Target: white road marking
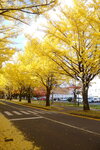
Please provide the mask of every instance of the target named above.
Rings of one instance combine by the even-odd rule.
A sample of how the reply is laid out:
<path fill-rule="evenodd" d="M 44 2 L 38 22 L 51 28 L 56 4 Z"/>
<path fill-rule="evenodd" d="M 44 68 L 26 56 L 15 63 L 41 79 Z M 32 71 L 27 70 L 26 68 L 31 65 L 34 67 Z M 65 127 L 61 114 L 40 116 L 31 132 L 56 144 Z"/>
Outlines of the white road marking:
<path fill-rule="evenodd" d="M 5 111 L 3 112 L 9 116 L 13 116 L 13 114 L 8 111 Z"/>
<path fill-rule="evenodd" d="M 49 111 L 47 111 L 43 110 L 45 111 L 38 111 L 34 110 L 35 113 L 44 114 L 48 113 L 49 114 L 53 113 Z"/>
<path fill-rule="evenodd" d="M 40 119 L 44 117 L 41 116 L 37 116 L 39 117 L 35 117 L 23 118 L 19 118 L 11 119 L 9 120 L 15 121 L 28 120 L 33 119 L 31 120 L 36 119 Z"/>
<path fill-rule="evenodd" d="M 26 114 L 31 114 L 25 111 L 20 111 L 21 113 Z"/>
<path fill-rule="evenodd" d="M 20 112 L 16 111 L 12 111 L 13 113 L 18 115 L 22 115 Z"/>
<path fill-rule="evenodd" d="M 99 133 L 92 131 L 82 128 L 72 125 L 68 124 L 55 120 L 48 118 L 40 116 L 36 117 L 24 118 L 22 118 L 11 119 L 9 120 L 15 121 L 19 120 L 23 120 L 36 119 L 44 118 L 45 119 L 59 124 L 70 127 L 71 128 L 72 128 L 82 131 L 92 134 L 100 136 L 100 133 Z M 8 111 L 5 111 L 3 112 L 9 116 L 13 116 L 13 114 Z M 19 111 L 25 114 L 27 113 L 28 114 L 30 113 L 23 111 Z M 39 113 L 39 111 L 35 111 L 35 113 Z"/>
<path fill-rule="evenodd" d="M 36 112 L 32 111 L 26 111 L 33 114 L 38 114 Z"/>
<path fill-rule="evenodd" d="M 92 131 L 82 128 L 72 125 L 68 124 L 55 120 L 49 118 L 43 117 L 45 119 L 59 124 L 73 128 L 79 130 L 90 133 L 95 135 L 99 135 L 100 137 L 100 133 L 99 133 Z"/>
<path fill-rule="evenodd" d="M 51 114 L 53 112 L 47 111 L 39 111 L 33 110 L 35 111 L 28 111 L 29 113 L 36 114 L 45 114 L 46 113 Z"/>

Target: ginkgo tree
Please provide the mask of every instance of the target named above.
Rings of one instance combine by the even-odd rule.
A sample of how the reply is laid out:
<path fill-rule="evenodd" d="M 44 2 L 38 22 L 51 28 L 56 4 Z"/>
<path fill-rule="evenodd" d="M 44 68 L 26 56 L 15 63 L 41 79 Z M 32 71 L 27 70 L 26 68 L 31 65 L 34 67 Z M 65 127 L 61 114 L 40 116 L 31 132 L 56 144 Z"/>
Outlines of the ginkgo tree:
<path fill-rule="evenodd" d="M 60 13 L 55 15 L 57 15 L 57 20 L 52 20 L 52 16 L 48 15 L 46 16 L 49 21 L 48 22 L 48 26 L 46 30 L 47 35 L 44 41 L 44 49 L 43 53 L 50 58 L 59 66 L 62 71 L 62 73 L 67 75 L 76 80 L 81 81 L 82 85 L 83 106 L 84 111 L 85 110 L 89 110 L 88 95 L 88 91 L 90 82 L 94 79 L 94 77 L 100 73 L 100 27 L 98 23 L 100 23 L 100 16 L 99 18 L 100 13 L 99 12 L 100 10 L 95 7 L 96 5 L 92 2 L 97 2 L 100 4 L 100 2 L 95 0 L 95 1 L 94 0 L 88 3 L 84 0 L 83 1 L 79 0 L 74 0 L 74 5 L 71 9 L 66 6 L 63 6 L 63 8 L 58 8 L 60 9 Z M 95 11 L 96 8 L 96 13 Z"/>
<path fill-rule="evenodd" d="M 25 49 L 25 54 L 24 52 L 23 56 L 20 56 L 20 60 L 22 60 L 22 62 L 28 66 L 28 70 L 33 76 L 34 78 L 36 75 L 37 79 L 37 87 L 44 87 L 46 91 L 46 106 L 50 106 L 50 95 L 53 88 L 59 84 L 61 84 L 62 80 L 61 81 L 61 76 L 58 72 L 59 67 L 52 61 L 46 56 L 41 55 L 40 51 L 38 50 L 42 49 L 41 44 L 38 40 L 34 39 L 30 40 L 30 42 L 29 40 Z"/>
<path fill-rule="evenodd" d="M 13 64 L 9 63 L 3 68 L 4 76 L 8 82 L 7 82 L 7 86 L 8 88 L 12 87 L 12 92 L 17 91 L 18 91 L 19 95 L 19 101 L 21 101 L 23 95 L 25 95 L 28 101 L 28 103 L 31 103 L 31 95 L 33 91 L 35 85 L 34 78 L 30 76 L 31 75 L 27 72 L 27 68 L 25 67 L 26 66 L 19 63 L 17 63 Z M 8 84 L 9 83 L 11 83 L 11 86 Z"/>
<path fill-rule="evenodd" d="M 4 76 L 2 76 L 4 75 L 0 73 L 0 92 L 2 93 L 2 97 L 6 96 L 4 94 L 4 93 L 6 85 L 6 80 Z M 0 97 L 1 99 L 1 94 Z"/>
<path fill-rule="evenodd" d="M 4 71 L 2 68 L 2 73 L 0 75 L 0 92 L 1 90 L 4 94 L 4 98 L 6 98 L 11 100 L 12 99 L 12 95 L 13 87 L 12 83 L 9 79 L 5 77 L 4 72 Z"/>

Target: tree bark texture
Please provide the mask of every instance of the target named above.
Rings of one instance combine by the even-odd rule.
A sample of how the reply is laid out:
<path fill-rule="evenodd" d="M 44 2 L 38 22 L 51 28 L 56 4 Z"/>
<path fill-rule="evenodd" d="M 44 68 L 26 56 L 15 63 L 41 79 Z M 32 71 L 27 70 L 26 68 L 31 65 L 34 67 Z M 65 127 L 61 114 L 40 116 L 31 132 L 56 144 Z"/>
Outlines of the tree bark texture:
<path fill-rule="evenodd" d="M 27 97 L 28 103 L 31 103 L 31 87 L 28 87 L 27 92 Z"/>
<path fill-rule="evenodd" d="M 87 83 L 88 84 L 83 83 L 83 88 L 82 92 L 83 100 L 83 110 L 90 110 L 88 100 L 88 92 L 89 84 Z"/>
<path fill-rule="evenodd" d="M 19 100 L 21 103 L 22 98 L 22 94 L 20 92 L 19 96 Z"/>
<path fill-rule="evenodd" d="M 46 99 L 46 106 L 50 106 L 50 91 L 52 91 L 48 88 L 47 87 Z"/>

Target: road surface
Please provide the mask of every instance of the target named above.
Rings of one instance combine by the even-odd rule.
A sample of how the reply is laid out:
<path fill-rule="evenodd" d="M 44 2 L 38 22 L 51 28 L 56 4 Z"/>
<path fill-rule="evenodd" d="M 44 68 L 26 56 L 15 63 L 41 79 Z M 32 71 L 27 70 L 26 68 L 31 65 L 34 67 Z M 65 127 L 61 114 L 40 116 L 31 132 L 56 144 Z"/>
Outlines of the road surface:
<path fill-rule="evenodd" d="M 78 117 L 76 117 L 71 115 L 63 114 L 59 112 L 45 110 L 34 108 L 24 106 L 5 101 L 1 101 L 5 104 L 0 104 L 0 112 L 12 122 L 17 128 L 21 130 L 27 139 L 31 141 L 35 141 L 36 145 L 42 148 L 40 149 L 42 150 L 100 150 L 100 121 Z"/>

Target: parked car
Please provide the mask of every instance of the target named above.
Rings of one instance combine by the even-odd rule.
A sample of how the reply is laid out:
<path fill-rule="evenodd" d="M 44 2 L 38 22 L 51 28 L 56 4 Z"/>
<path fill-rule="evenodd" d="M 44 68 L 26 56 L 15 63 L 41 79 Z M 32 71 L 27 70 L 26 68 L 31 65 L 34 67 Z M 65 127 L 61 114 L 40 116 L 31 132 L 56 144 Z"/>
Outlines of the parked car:
<path fill-rule="evenodd" d="M 78 99 L 77 97 L 77 102 L 78 102 L 82 103 L 83 101 L 83 100 L 80 96 Z"/>
<path fill-rule="evenodd" d="M 32 97 L 32 100 L 37 100 L 37 97 Z"/>
<path fill-rule="evenodd" d="M 46 97 L 40 97 L 39 100 L 46 100 Z"/>
<path fill-rule="evenodd" d="M 94 97 L 94 102 L 100 102 L 100 98 L 98 97 Z"/>
<path fill-rule="evenodd" d="M 67 100 L 69 102 L 70 102 L 74 99 L 72 97 L 68 97 Z"/>
<path fill-rule="evenodd" d="M 60 98 L 55 98 L 52 100 L 56 101 L 60 101 Z"/>
<path fill-rule="evenodd" d="M 64 98 L 59 98 L 60 101 L 66 101 L 68 99 Z"/>
<path fill-rule="evenodd" d="M 88 100 L 89 103 L 93 103 L 94 101 L 94 97 L 89 97 Z"/>

